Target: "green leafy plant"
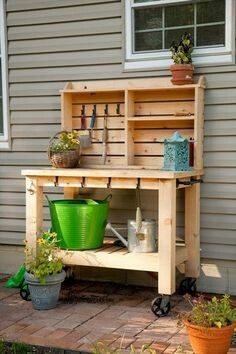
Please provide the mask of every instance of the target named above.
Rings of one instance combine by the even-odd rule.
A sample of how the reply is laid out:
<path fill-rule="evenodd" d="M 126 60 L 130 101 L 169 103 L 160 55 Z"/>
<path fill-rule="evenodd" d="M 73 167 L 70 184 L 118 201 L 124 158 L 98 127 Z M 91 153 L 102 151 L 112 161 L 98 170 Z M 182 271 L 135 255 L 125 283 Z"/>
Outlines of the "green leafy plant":
<path fill-rule="evenodd" d="M 39 279 L 41 283 L 45 283 L 47 275 L 51 275 L 62 272 L 63 264 L 62 259 L 58 255 L 59 249 L 57 245 L 58 242 L 56 233 L 48 232 L 44 232 L 37 240 L 37 248 L 35 254 L 32 249 L 28 247 L 27 241 L 25 242 L 26 246 L 25 250 L 26 256 L 25 266 L 27 271 L 32 274 Z"/>
<path fill-rule="evenodd" d="M 184 33 L 178 45 L 176 45 L 174 41 L 172 43 L 170 49 L 172 53 L 172 58 L 175 64 L 188 64 L 192 63 L 192 59 L 193 43 L 192 37 L 190 33 Z"/>
<path fill-rule="evenodd" d="M 0 354 L 33 354 L 38 352 L 35 347 L 24 343 L 16 342 L 5 342 L 2 340 L 0 340 Z"/>
<path fill-rule="evenodd" d="M 190 322 L 191 324 L 204 327 L 215 327 L 219 328 L 227 326 L 231 324 L 236 321 L 236 308 L 233 307 L 231 303 L 230 297 L 229 295 L 225 295 L 221 298 L 212 297 L 211 300 L 207 300 L 201 295 L 194 303 L 190 296 L 186 295 L 185 297 L 192 307 L 191 311 L 187 313 L 183 314 L 182 318 Z"/>
<path fill-rule="evenodd" d="M 50 150 L 53 151 L 59 151 L 74 150 L 78 148 L 80 144 L 79 135 L 78 131 L 74 130 L 70 132 L 64 131 L 63 131 L 58 134 L 53 138 L 51 143 L 50 146 Z"/>

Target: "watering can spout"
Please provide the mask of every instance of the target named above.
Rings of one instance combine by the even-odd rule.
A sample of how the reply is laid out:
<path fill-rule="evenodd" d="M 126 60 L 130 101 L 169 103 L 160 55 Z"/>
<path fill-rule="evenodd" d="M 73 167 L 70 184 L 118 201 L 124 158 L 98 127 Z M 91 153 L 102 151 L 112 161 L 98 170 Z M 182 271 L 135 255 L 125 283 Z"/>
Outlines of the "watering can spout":
<path fill-rule="evenodd" d="M 126 247 L 128 247 L 128 243 L 126 239 L 115 230 L 110 223 L 107 223 L 106 228 L 107 230 L 111 230 L 113 233 L 113 234 L 117 236 L 125 246 Z"/>

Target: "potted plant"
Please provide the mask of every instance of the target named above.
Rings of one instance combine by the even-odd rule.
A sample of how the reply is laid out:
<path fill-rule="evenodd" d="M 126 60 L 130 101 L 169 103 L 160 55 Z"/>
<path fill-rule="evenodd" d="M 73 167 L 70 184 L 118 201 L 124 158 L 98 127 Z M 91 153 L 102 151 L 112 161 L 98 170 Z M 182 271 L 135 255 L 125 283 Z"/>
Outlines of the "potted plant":
<path fill-rule="evenodd" d="M 56 307 L 62 282 L 64 281 L 66 273 L 63 269 L 63 261 L 58 255 L 59 249 L 56 242 L 58 242 L 56 233 L 48 232 L 43 232 L 37 240 L 37 249 L 35 250 L 29 248 L 26 241 L 26 258 L 25 265 L 26 269 L 25 276 L 25 280 L 28 285 L 31 297 L 33 308 L 38 310 L 49 309 Z"/>
<path fill-rule="evenodd" d="M 48 156 L 51 163 L 53 167 L 60 168 L 73 168 L 77 167 L 79 163 L 80 153 L 80 144 L 79 135 L 78 131 L 74 130 L 70 132 L 64 131 L 56 133 L 50 140 L 48 148 Z"/>
<path fill-rule="evenodd" d="M 172 73 L 172 83 L 178 85 L 189 84 L 193 83 L 193 72 L 194 68 L 192 64 L 192 60 L 193 42 L 191 34 L 187 33 L 184 33 L 178 45 L 173 42 L 170 48 L 172 54 L 172 58 L 175 63 L 169 67 Z"/>
<path fill-rule="evenodd" d="M 230 296 L 226 295 L 219 299 L 213 296 L 210 301 L 201 296 L 193 303 L 189 294 L 186 297 L 192 308 L 190 312 L 185 313 L 181 316 L 187 330 L 192 348 L 196 354 L 226 354 L 230 346 L 231 340 L 236 324 L 236 309 L 231 305 Z"/>

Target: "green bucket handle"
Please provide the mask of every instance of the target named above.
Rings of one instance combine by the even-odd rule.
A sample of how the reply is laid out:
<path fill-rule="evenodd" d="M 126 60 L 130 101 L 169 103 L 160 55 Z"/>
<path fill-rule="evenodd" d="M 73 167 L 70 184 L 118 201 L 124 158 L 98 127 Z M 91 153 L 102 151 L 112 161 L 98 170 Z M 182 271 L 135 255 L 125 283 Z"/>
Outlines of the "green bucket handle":
<path fill-rule="evenodd" d="M 48 202 L 49 206 L 53 205 L 53 204 L 47 195 L 45 193 L 45 196 Z"/>

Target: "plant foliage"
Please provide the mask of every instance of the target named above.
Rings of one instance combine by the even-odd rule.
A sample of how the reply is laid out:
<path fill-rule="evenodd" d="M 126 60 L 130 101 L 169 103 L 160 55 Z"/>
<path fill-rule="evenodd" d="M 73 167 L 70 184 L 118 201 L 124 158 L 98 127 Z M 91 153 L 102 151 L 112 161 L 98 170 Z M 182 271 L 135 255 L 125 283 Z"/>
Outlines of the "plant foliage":
<path fill-rule="evenodd" d="M 73 150 L 77 149 L 80 144 L 79 135 L 78 131 L 74 130 L 70 132 L 64 131 L 60 132 L 57 136 L 53 138 L 50 148 L 51 151 L 62 151 Z"/>
<path fill-rule="evenodd" d="M 192 37 L 190 33 L 184 33 L 178 45 L 176 45 L 174 41 L 172 43 L 170 49 L 172 53 L 172 58 L 175 64 L 188 64 L 192 63 L 192 59 L 193 43 Z"/>
<path fill-rule="evenodd" d="M 194 325 L 205 327 L 215 327 L 219 328 L 227 326 L 231 324 L 236 321 L 236 308 L 233 307 L 231 303 L 230 296 L 226 295 L 219 299 L 214 296 L 210 300 L 206 300 L 202 295 L 197 299 L 195 303 L 190 299 L 192 298 L 188 295 L 185 297 L 192 307 L 192 310 L 188 313 L 184 314 L 184 318 Z"/>
<path fill-rule="evenodd" d="M 44 232 L 37 240 L 37 244 L 36 255 L 31 248 L 29 248 L 26 240 L 26 250 L 25 248 L 26 258 L 25 265 L 28 272 L 32 274 L 39 279 L 41 283 L 45 283 L 47 275 L 51 275 L 62 272 L 63 264 L 62 259 L 58 255 L 59 249 L 57 245 L 58 242 L 56 233 Z"/>

